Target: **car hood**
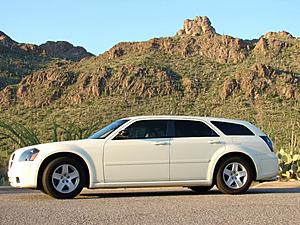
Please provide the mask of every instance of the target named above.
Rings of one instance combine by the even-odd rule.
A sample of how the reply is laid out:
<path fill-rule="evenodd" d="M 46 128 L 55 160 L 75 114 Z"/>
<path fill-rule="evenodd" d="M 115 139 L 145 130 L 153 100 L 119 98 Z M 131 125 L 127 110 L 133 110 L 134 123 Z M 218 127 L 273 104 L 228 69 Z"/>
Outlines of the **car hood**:
<path fill-rule="evenodd" d="M 96 141 L 97 140 L 97 143 L 103 142 L 105 141 L 101 139 L 83 139 L 81 140 L 77 140 L 67 141 L 57 142 L 47 143 L 29 146 L 21 148 L 16 150 L 16 152 L 21 152 L 25 151 L 29 149 L 35 148 L 41 151 L 45 151 L 49 150 L 58 149 L 61 151 L 76 147 L 83 148 L 90 145 Z"/>

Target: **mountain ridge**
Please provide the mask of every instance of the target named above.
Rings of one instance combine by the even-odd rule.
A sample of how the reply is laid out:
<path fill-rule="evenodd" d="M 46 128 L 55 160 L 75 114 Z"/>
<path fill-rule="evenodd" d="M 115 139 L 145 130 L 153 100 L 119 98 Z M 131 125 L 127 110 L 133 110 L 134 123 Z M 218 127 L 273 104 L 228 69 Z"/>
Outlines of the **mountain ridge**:
<path fill-rule="evenodd" d="M 46 42 L 39 45 L 26 43 L 21 43 L 17 42 L 10 37 L 5 33 L 2 31 L 0 31 L 0 46 L 8 47 L 12 50 L 18 51 L 22 52 L 22 50 L 26 52 L 34 54 L 38 54 L 39 56 L 48 57 L 53 57 L 71 60 L 76 61 L 80 61 L 82 58 L 95 56 L 91 53 L 86 51 L 83 47 L 79 46 L 75 46 L 70 43 L 66 41 L 46 41 Z M 70 49 L 73 52 L 69 53 Z M 62 53 L 65 52 L 65 54 Z"/>
<path fill-rule="evenodd" d="M 62 41 L 52 42 L 54 41 L 49 41 L 43 44 L 39 45 L 24 43 L 19 43 L 12 39 L 8 35 L 1 31 L 0 32 L 0 90 L 9 85 L 14 85 L 20 82 L 22 78 L 38 70 L 46 67 L 50 64 L 56 60 L 63 60 L 78 61 L 89 58 L 95 56 L 88 52 L 82 47 L 74 46 L 68 42 Z"/>

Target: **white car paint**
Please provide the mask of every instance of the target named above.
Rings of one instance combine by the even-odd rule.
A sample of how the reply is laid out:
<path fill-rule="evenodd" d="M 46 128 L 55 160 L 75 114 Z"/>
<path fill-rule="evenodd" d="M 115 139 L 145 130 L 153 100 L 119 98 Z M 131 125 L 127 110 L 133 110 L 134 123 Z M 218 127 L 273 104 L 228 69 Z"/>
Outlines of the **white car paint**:
<path fill-rule="evenodd" d="M 11 185 L 15 187 L 28 188 L 37 188 L 38 182 L 38 173 L 42 163 L 47 157 L 57 153 L 72 153 L 81 157 L 85 162 L 89 171 L 89 188 L 128 187 L 163 186 L 195 186 L 208 185 L 212 184 L 215 168 L 219 160 L 225 155 L 229 153 L 238 152 L 245 154 L 252 159 L 257 175 L 256 180 L 272 180 L 277 177 L 278 169 L 278 160 L 276 154 L 272 152 L 266 144 L 259 136 L 265 134 L 253 125 L 246 121 L 225 119 L 221 118 L 199 117 L 167 116 L 140 116 L 138 117 L 130 117 L 128 121 L 113 132 L 104 139 L 91 139 L 43 144 L 22 148 L 15 151 L 12 155 L 9 164 L 8 174 Z M 114 137 L 122 130 L 134 122 L 142 120 L 162 120 L 160 119 L 177 120 L 191 120 L 202 121 L 214 130 L 220 137 L 180 138 L 176 138 L 125 140 L 113 140 Z M 210 120 L 242 124 L 249 128 L 256 136 L 226 136 L 214 126 L 210 122 Z M 34 161 L 19 161 L 20 155 L 25 151 L 34 147 L 40 151 Z"/>

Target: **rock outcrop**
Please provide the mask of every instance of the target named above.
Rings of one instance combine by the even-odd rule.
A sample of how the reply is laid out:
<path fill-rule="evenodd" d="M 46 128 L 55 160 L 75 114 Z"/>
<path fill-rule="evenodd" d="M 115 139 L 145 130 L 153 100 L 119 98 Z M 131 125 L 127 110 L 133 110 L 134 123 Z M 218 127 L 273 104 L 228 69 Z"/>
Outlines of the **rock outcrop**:
<path fill-rule="evenodd" d="M 0 31 L 0 44 L 1 46 L 12 47 L 10 46 L 14 45 L 18 43 L 16 42 L 9 37 L 9 36 L 4 33 L 5 32 Z"/>
<path fill-rule="evenodd" d="M 74 46 L 68 42 L 64 41 L 55 41 L 57 42 L 51 41 L 47 41 L 46 43 L 39 46 L 40 49 L 46 56 L 51 57 L 62 58 L 75 61 L 79 61 L 84 58 L 93 56 L 94 55 L 86 51 L 83 47 L 75 46 Z"/>
<path fill-rule="evenodd" d="M 172 94 L 178 91 L 179 89 L 175 82 L 176 78 L 172 71 L 157 68 L 128 65 L 125 65 L 116 70 L 106 67 L 100 67 L 93 73 L 83 73 L 79 75 L 76 83 L 74 86 L 74 90 L 69 93 L 67 98 L 74 103 L 79 103 L 84 99 L 88 99 L 109 96 L 116 96 L 120 95 L 125 96 L 137 96 L 143 98 L 150 98 L 156 96 L 164 96 Z"/>
<path fill-rule="evenodd" d="M 284 31 L 281 32 L 269 32 L 262 36 L 256 44 L 254 50 L 255 53 L 262 53 L 265 55 L 272 55 L 273 57 L 277 55 L 283 50 L 293 45 L 290 42 L 296 39 L 289 33 Z"/>
<path fill-rule="evenodd" d="M 216 34 L 216 33 L 215 29 L 211 26 L 211 23 L 208 17 L 204 16 L 197 16 L 196 18 L 192 20 L 188 19 L 185 20 L 183 28 L 179 30 L 179 31 L 175 34 L 179 36 L 182 35 L 191 35 L 193 36 L 205 34 Z"/>
<path fill-rule="evenodd" d="M 233 78 L 229 78 L 225 79 L 222 91 L 220 92 L 220 96 L 224 99 L 237 93 L 241 90 L 247 98 L 255 99 L 264 95 L 271 94 L 286 99 L 295 99 L 299 94 L 300 81 L 299 77 L 291 75 L 284 71 L 275 70 L 269 66 L 262 64 L 254 64 L 251 68 L 243 71 L 237 72 Z"/>
<path fill-rule="evenodd" d="M 76 82 L 76 74 L 71 71 L 65 71 L 60 68 L 52 68 L 50 69 L 36 72 L 31 75 L 24 78 L 17 87 L 15 95 L 13 99 L 22 104 L 28 107 L 38 107 L 48 105 L 54 101 L 58 99 L 63 95 L 65 90 L 71 85 Z"/>
<path fill-rule="evenodd" d="M 267 32 L 263 37 L 267 39 L 292 39 L 292 40 L 296 38 L 288 32 L 284 31 L 280 31 L 278 32 Z"/>
<path fill-rule="evenodd" d="M 33 44 L 23 43 L 19 43 L 13 40 L 6 34 L 0 31 L 0 53 L 5 54 L 19 54 L 26 55 L 28 52 L 32 56 L 38 57 L 59 58 L 66 59 L 74 61 L 79 61 L 84 58 L 93 56 L 93 54 L 89 53 L 82 47 L 74 46 L 68 42 L 64 41 L 59 41 L 55 42 L 53 41 L 49 41 L 45 43 L 38 46 Z"/>

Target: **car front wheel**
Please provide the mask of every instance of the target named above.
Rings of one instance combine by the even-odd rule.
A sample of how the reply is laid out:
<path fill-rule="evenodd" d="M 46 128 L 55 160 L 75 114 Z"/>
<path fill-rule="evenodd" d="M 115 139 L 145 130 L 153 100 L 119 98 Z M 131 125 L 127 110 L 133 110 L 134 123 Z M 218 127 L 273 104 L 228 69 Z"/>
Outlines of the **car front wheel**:
<path fill-rule="evenodd" d="M 84 170 L 82 166 L 74 159 L 66 157 L 62 157 L 51 161 L 45 169 L 43 175 L 42 180 L 43 188 L 45 192 L 53 197 L 60 199 L 68 199 L 73 198 L 79 194 L 83 188 L 84 184 Z"/>
<path fill-rule="evenodd" d="M 219 190 L 223 193 L 230 194 L 238 194 L 246 192 L 249 188 L 252 182 L 253 178 L 252 168 L 251 167 L 249 163 L 245 160 L 239 157 L 235 157 L 227 159 L 223 162 L 222 162 L 217 172 L 216 181 L 217 186 Z"/>

